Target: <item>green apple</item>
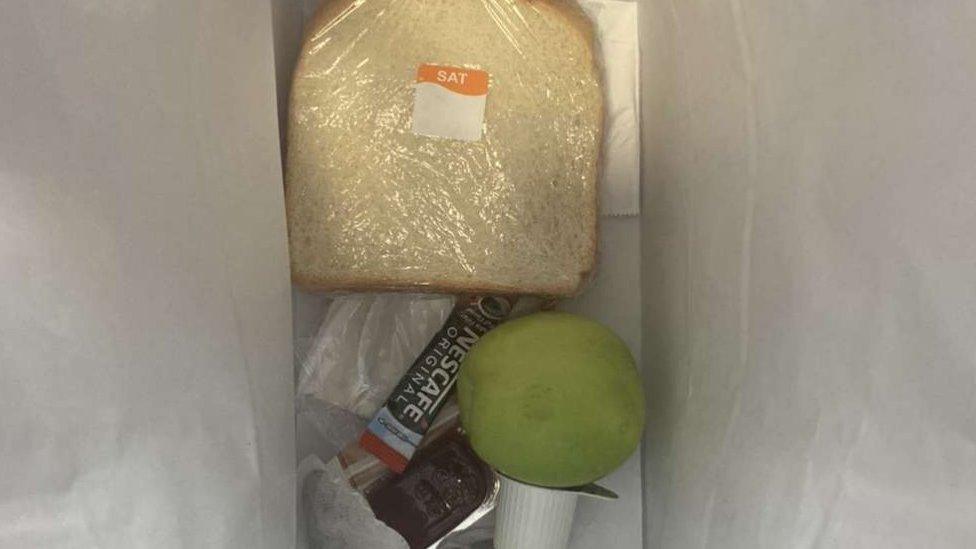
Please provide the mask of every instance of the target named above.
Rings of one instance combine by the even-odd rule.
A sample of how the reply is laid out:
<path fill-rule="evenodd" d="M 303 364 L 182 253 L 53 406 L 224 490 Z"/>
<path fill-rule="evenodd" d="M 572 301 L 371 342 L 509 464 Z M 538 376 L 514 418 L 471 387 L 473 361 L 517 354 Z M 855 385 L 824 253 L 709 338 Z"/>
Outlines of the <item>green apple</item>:
<path fill-rule="evenodd" d="M 458 380 L 458 396 L 462 424 L 476 453 L 501 473 L 522 482 L 549 487 L 571 487 L 593 482 L 618 468 L 638 446 L 644 424 L 644 395 L 633 357 L 619 337 L 598 323 L 567 313 L 545 312 L 531 315 L 506 323 L 488 333 L 473 347 L 462 364 Z"/>

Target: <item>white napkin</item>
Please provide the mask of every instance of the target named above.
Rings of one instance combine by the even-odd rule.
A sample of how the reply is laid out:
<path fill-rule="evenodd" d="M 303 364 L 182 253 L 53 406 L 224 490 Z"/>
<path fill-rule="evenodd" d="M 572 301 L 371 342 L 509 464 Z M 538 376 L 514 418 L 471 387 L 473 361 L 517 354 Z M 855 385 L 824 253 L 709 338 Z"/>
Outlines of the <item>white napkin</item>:
<path fill-rule="evenodd" d="M 638 215 L 640 211 L 639 188 L 640 151 L 639 124 L 639 56 L 636 3 L 617 0 L 584 0 L 579 3 L 594 22 L 604 70 L 606 100 L 605 109 L 606 118 L 603 165 L 600 197 L 602 214 L 610 216 Z"/>

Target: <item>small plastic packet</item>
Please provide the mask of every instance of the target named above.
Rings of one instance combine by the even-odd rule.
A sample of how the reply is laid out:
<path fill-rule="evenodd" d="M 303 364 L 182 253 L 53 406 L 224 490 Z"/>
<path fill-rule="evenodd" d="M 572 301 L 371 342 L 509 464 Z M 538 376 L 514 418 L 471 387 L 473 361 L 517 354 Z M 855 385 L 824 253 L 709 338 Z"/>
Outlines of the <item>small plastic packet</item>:
<path fill-rule="evenodd" d="M 353 294 L 335 297 L 330 303 L 318 330 L 301 362 L 297 387 L 299 400 L 309 397 L 368 419 L 382 406 L 414 359 L 418 356 L 450 313 L 455 300 L 452 296 L 408 294 Z"/>

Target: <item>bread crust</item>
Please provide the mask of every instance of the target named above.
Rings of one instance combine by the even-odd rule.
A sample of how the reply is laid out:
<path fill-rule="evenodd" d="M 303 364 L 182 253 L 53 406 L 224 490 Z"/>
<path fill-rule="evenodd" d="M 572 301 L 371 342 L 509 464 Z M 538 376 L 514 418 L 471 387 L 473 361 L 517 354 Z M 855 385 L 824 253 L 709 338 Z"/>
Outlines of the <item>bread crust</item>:
<path fill-rule="evenodd" d="M 602 93 L 604 83 L 598 55 L 596 39 L 592 23 L 579 6 L 573 0 L 517 0 L 518 3 L 538 9 L 552 9 L 563 17 L 581 34 L 589 54 L 591 71 L 601 90 L 597 116 L 597 157 L 594 167 L 594 184 L 591 188 L 594 220 L 589 249 L 584 266 L 573 283 L 513 287 L 499 284 L 463 284 L 433 280 L 428 284 L 419 284 L 391 278 L 372 277 L 324 278 L 305 275 L 292 259 L 291 265 L 292 283 L 303 291 L 318 292 L 404 292 L 458 294 L 515 294 L 557 297 L 570 297 L 580 293 L 595 271 L 598 251 L 599 219 L 599 194 L 600 176 L 604 160 L 605 98 Z M 289 96 L 288 121 L 289 127 L 295 118 L 294 81 L 303 71 L 309 55 L 309 46 L 315 34 L 359 3 L 370 0 L 325 0 L 305 28 L 301 51 L 292 74 L 292 84 Z M 288 205 L 289 185 L 285 184 L 286 201 Z M 285 149 L 287 155 L 289 135 L 286 131 Z"/>
<path fill-rule="evenodd" d="M 346 293 L 369 292 L 402 292 L 444 294 L 499 295 L 529 295 L 545 297 L 567 297 L 575 294 L 581 284 L 509 286 L 498 284 L 458 284 L 444 281 L 427 284 L 407 283 L 403 281 L 390 278 L 370 277 L 325 280 L 317 277 L 308 277 L 294 270 L 292 270 L 292 283 L 301 290 L 310 293 L 329 292 Z M 585 282 L 582 278 L 579 283 Z"/>

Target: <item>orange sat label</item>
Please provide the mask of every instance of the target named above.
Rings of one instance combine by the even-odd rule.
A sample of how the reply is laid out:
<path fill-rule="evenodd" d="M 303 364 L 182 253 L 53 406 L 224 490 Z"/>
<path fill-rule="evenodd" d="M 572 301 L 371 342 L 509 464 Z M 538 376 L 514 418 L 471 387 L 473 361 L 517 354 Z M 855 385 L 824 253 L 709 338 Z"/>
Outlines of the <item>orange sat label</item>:
<path fill-rule="evenodd" d="M 418 67 L 417 82 L 428 82 L 437 84 L 455 93 L 472 96 L 485 95 L 488 91 L 488 73 L 481 70 L 427 64 L 423 64 Z"/>
<path fill-rule="evenodd" d="M 423 64 L 418 67 L 415 88 L 412 130 L 417 135 L 466 141 L 477 141 L 481 139 L 484 127 L 484 115 L 489 84 L 489 74 L 482 70 L 427 64 Z"/>

